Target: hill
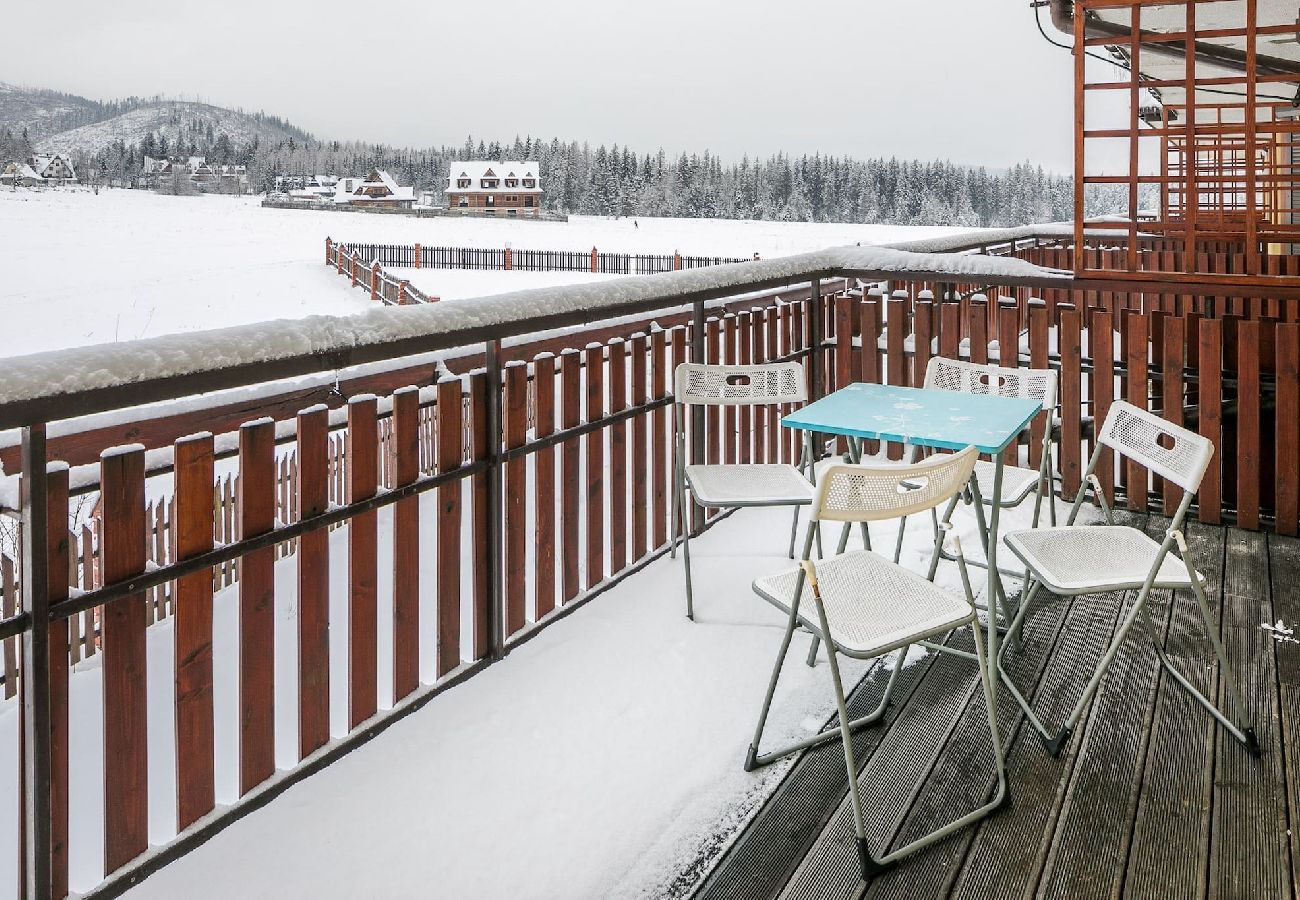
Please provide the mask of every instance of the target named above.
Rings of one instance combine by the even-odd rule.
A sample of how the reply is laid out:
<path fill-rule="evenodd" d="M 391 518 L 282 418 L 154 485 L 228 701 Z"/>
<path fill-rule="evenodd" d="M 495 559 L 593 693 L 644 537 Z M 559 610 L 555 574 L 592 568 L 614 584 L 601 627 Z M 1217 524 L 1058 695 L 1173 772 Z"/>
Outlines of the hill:
<path fill-rule="evenodd" d="M 8 129 L 15 137 L 25 130 L 31 143 L 38 151 L 70 153 L 75 156 L 92 156 L 119 142 L 129 145 L 139 144 L 146 136 L 166 137 L 169 147 L 195 145 L 201 152 L 211 146 L 223 133 L 233 147 L 254 142 L 274 146 L 291 139 L 302 144 L 312 136 L 275 116 L 229 109 L 200 102 L 134 97 L 104 103 L 71 94 L 0 83 L 0 129 Z"/>

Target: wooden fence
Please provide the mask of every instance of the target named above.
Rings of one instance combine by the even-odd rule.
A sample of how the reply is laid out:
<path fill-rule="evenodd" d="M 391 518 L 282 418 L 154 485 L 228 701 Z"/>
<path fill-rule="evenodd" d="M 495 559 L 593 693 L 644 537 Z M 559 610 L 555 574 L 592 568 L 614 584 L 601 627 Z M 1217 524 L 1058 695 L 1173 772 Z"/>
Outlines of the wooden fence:
<path fill-rule="evenodd" d="M 389 267 L 478 270 L 563 271 L 626 275 L 653 274 L 747 261 L 742 258 L 696 256 L 632 254 L 601 252 L 594 247 L 589 251 L 557 251 L 504 248 L 471 248 L 413 245 L 358 244 L 347 244 L 353 254 Z M 327 249 L 327 264 L 332 260 Z"/>
<path fill-rule="evenodd" d="M 69 827 L 69 690 L 76 635 L 97 632 L 102 676 L 104 896 L 114 895 L 481 669 L 667 550 L 671 501 L 671 371 L 686 360 L 745 363 L 792 359 L 804 361 L 813 397 L 855 380 L 918 385 L 932 354 L 1060 370 L 1062 395 L 1056 417 L 1041 415 L 1032 430 L 1059 429 L 1058 490 L 1074 497 L 1099 418 L 1122 397 L 1211 436 L 1218 452 L 1199 498 L 1199 518 L 1296 533 L 1297 478 L 1293 462 L 1300 447 L 1300 326 L 1286 304 L 1186 301 L 1167 283 L 1139 293 L 1030 288 L 1004 277 L 1006 300 L 973 292 L 984 285 L 925 282 L 897 272 L 885 287 L 823 296 L 820 268 L 805 295 L 752 308 L 714 295 L 692 299 L 688 320 L 606 325 L 565 336 L 568 350 L 522 354 L 491 337 L 469 374 L 347 398 L 345 425 L 321 405 L 297 407 L 290 442 L 278 444 L 274 419 L 242 420 L 233 470 L 217 473 L 212 434 L 183 432 L 173 443 L 174 499 L 149 507 L 143 448 L 105 448 L 99 460 L 101 501 L 91 555 L 92 588 L 74 591 L 73 570 L 87 543 L 67 541 L 68 473 L 57 466 L 37 481 L 46 502 L 23 513 L 43 528 L 26 532 L 49 583 L 25 589 L 51 606 L 0 618 L 0 636 L 49 647 L 37 677 L 19 683 L 49 707 L 21 718 L 46 742 L 33 758 L 42 765 L 21 794 L 48 814 L 28 818 L 49 832 L 22 839 L 45 849 L 39 881 L 54 897 L 67 895 L 70 855 L 84 853 Z M 757 463 L 796 460 L 796 435 L 779 425 L 783 409 L 704 409 L 687 420 L 687 445 L 693 461 Z M 214 604 L 229 571 L 239 587 L 219 599 L 238 608 L 238 799 L 216 806 L 212 647 Z M 149 624 L 160 602 L 175 623 L 171 672 L 174 683 L 175 757 L 151 758 L 144 671 Z M 276 647 L 276 555 L 291 569 L 296 626 L 291 635 L 298 734 L 294 766 L 276 772 Z M 1150 474 L 1108 457 L 1099 473 L 1106 492 L 1134 509 L 1167 510 L 1172 490 Z M 180 835 L 150 847 L 148 769 L 173 765 Z M 330 733 L 330 692 L 347 693 L 346 734 Z M 346 642 L 345 683 L 330 677 L 330 634 Z M 43 432 L 28 431 L 29 454 L 44 460 Z M 342 581 L 330 584 L 332 554 L 347 556 Z M 330 618 L 330 592 L 346 601 L 346 616 Z M 330 542 L 329 530 L 347 524 L 346 541 Z M 1060 248 L 1039 246 L 1016 252 L 1051 254 Z"/>
<path fill-rule="evenodd" d="M 381 261 L 373 254 L 346 245 L 335 244 L 327 237 L 325 255 L 326 265 L 335 269 L 338 275 L 350 278 L 352 286 L 364 288 L 370 292 L 372 299 L 385 305 L 410 305 L 437 302 L 439 298 L 423 293 L 410 284 L 409 280 L 396 278 L 383 270 Z"/>

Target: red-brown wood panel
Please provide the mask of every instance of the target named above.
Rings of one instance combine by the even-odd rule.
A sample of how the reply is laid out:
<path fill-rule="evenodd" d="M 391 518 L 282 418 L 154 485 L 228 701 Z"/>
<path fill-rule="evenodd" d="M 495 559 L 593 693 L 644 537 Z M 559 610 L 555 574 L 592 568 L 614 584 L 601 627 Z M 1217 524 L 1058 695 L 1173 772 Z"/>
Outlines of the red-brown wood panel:
<path fill-rule="evenodd" d="M 961 330 L 962 321 L 961 316 L 961 304 L 957 302 L 943 302 L 940 307 L 939 316 L 940 329 L 939 338 L 939 355 L 949 359 L 958 359 L 960 352 Z"/>
<path fill-rule="evenodd" d="M 1258 530 L 1259 516 L 1261 457 L 1260 351 L 1262 324 L 1257 321 L 1241 321 L 1237 327 L 1238 353 L 1238 405 L 1236 458 L 1237 466 L 1237 526 L 1247 530 Z"/>
<path fill-rule="evenodd" d="M 631 423 L 632 440 L 632 497 L 631 508 L 632 530 L 632 557 L 634 561 L 643 558 L 648 550 L 648 534 L 647 483 L 652 464 L 647 437 L 647 413 L 636 414 Z M 631 405 L 637 407 L 644 405 L 649 399 L 647 376 L 648 354 L 648 343 L 644 334 L 639 333 L 631 337 L 629 362 L 631 366 Z"/>
<path fill-rule="evenodd" d="M 896 290 L 886 305 L 887 328 L 886 333 L 886 369 L 889 384 L 893 386 L 908 386 L 907 361 L 904 350 L 904 344 L 907 328 L 907 300 Z M 903 445 L 897 442 L 887 442 L 887 457 L 892 460 L 899 460 L 903 458 Z"/>
<path fill-rule="evenodd" d="M 211 571 L 201 571 L 182 577 L 176 583 L 176 607 L 174 633 L 175 708 L 178 828 L 182 830 L 213 809 L 215 802 L 213 680 L 213 584 Z M 180 561 L 212 549 L 214 540 L 214 463 L 212 434 L 203 433 L 177 440 L 174 451 L 176 560 Z"/>
<path fill-rule="evenodd" d="M 1280 534 L 1293 535 L 1297 533 L 1300 510 L 1300 494 L 1298 490 L 1296 461 L 1300 455 L 1300 324 L 1278 324 L 1276 328 L 1276 364 L 1275 469 L 1275 503 L 1276 529 Z"/>
<path fill-rule="evenodd" d="M 737 450 L 737 406 L 727 406 L 722 409 L 722 433 L 723 463 L 732 464 L 736 462 Z M 727 314 L 722 321 L 722 345 L 724 350 L 726 363 L 735 365 L 738 361 L 738 326 L 735 314 Z"/>
<path fill-rule="evenodd" d="M 721 460 L 721 444 L 722 430 L 720 418 L 720 407 L 711 405 L 705 408 L 706 450 L 706 461 L 710 464 L 718 464 Z M 719 319 L 711 317 L 706 321 L 705 336 L 706 361 L 712 365 L 721 364 L 721 329 Z M 706 515 L 710 518 L 717 514 L 717 510 L 707 510 Z M 618 567 L 611 564 L 611 571 L 617 571 Z M 613 377 L 612 358 L 611 358 L 611 381 Z M 611 398 L 613 393 L 611 383 Z"/>
<path fill-rule="evenodd" d="M 609 567 L 611 573 L 617 573 L 627 566 L 627 422 L 610 425 L 609 467 L 609 552 L 610 556 Z M 627 409 L 627 345 L 622 339 L 615 339 L 608 344 L 609 366 L 608 413 L 612 416 Z M 716 337 L 718 324 L 713 319 L 712 334 Z M 717 444 L 716 427 L 710 441 Z"/>
<path fill-rule="evenodd" d="M 856 299 L 846 296 L 840 296 L 830 299 L 834 305 L 835 321 L 835 360 L 833 389 L 839 389 L 853 382 L 853 331 L 852 320 Z"/>
<path fill-rule="evenodd" d="M 441 678 L 461 665 L 461 544 L 463 479 L 442 483 L 438 489 L 437 561 L 438 571 L 437 674 Z M 464 461 L 464 414 L 462 382 L 460 378 L 446 378 L 437 385 L 436 419 L 438 451 L 438 473 L 448 473 L 459 469 Z"/>
<path fill-rule="evenodd" d="M 767 462 L 766 445 L 767 424 L 771 408 L 765 404 L 752 407 L 753 417 L 753 462 L 760 464 Z M 765 334 L 761 310 L 757 308 L 751 310 L 751 357 L 753 364 L 761 364 L 766 361 L 765 350 Z"/>
<path fill-rule="evenodd" d="M 1221 402 L 1222 396 L 1223 329 L 1221 320 L 1201 319 L 1198 323 L 1198 360 L 1199 376 L 1198 391 L 1199 413 L 1199 433 L 1211 441 L 1215 449 L 1198 492 L 1199 519 L 1209 524 L 1217 524 L 1221 521 L 1222 499 L 1223 443 Z"/>
<path fill-rule="evenodd" d="M 933 344 L 934 304 L 928 299 L 917 300 L 914 309 L 913 329 L 914 337 L 914 348 L 912 360 L 912 384 L 919 387 L 924 386 L 926 372 L 932 353 Z"/>
<path fill-rule="evenodd" d="M 868 294 L 867 298 L 860 303 L 860 332 L 862 344 L 862 350 L 860 374 L 863 382 L 877 384 L 882 382 L 881 360 L 879 348 L 882 314 L 881 306 L 883 301 L 878 291 Z M 871 455 L 879 453 L 879 441 L 873 439 L 865 442 L 865 452 Z"/>
<path fill-rule="evenodd" d="M 586 561 L 585 586 L 590 589 L 605 577 L 605 430 L 601 428 L 589 432 L 585 437 L 585 483 Z M 587 346 L 585 353 L 586 393 L 585 412 L 587 424 L 599 422 L 604 416 L 604 393 L 605 371 L 604 349 L 599 343 Z"/>
<path fill-rule="evenodd" d="M 1049 368 L 1049 320 L 1050 312 L 1046 304 L 1040 300 L 1030 300 L 1028 315 L 1029 363 L 1031 368 L 1045 370 Z M 1029 456 L 1031 467 L 1038 469 L 1042 462 L 1042 443 L 1045 430 L 1054 419 L 1055 411 L 1048 408 L 1043 414 L 1036 416 L 1031 425 L 1031 436 L 1029 450 Z"/>
<path fill-rule="evenodd" d="M 746 464 L 754 462 L 752 442 L 753 419 L 751 407 L 741 406 L 737 407 L 738 462 Z M 752 363 L 752 334 L 751 315 L 747 310 L 737 314 L 738 363 L 744 365 Z"/>
<path fill-rule="evenodd" d="M 472 634 L 475 660 L 485 658 L 490 651 L 490 630 L 492 622 L 488 608 L 492 600 L 492 570 L 495 563 L 489 554 L 488 530 L 494 525 L 488 499 L 488 474 L 481 473 L 472 477 L 472 525 L 474 565 L 472 583 Z M 488 393 L 490 389 L 486 372 L 477 372 L 469 377 L 471 458 L 477 462 L 487 460 L 489 453 L 489 442 L 500 442 L 500 435 L 489 434 L 487 415 Z"/>
<path fill-rule="evenodd" d="M 668 489 L 671 434 L 669 424 L 670 408 L 666 404 L 655 409 L 652 415 L 652 493 L 651 538 L 653 547 L 658 548 L 667 544 L 669 510 Z M 667 379 L 668 364 L 666 334 L 661 329 L 651 333 L 650 365 L 651 383 L 651 394 L 654 399 L 661 399 L 668 396 Z"/>
<path fill-rule="evenodd" d="M 546 448 L 536 452 L 534 489 L 535 589 L 535 617 L 540 620 L 555 608 L 555 448 Z M 551 353 L 538 355 L 534 363 L 535 435 L 539 440 L 550 435 L 555 431 L 555 405 L 556 359 Z"/>
<path fill-rule="evenodd" d="M 299 758 L 304 758 L 330 740 L 329 706 L 330 688 L 329 655 L 329 540 L 327 528 L 320 528 L 299 537 L 297 568 L 298 598 L 298 679 Z M 328 409 L 322 404 L 302 410 L 297 417 L 298 510 L 303 520 L 323 514 L 328 508 L 330 471 L 329 458 Z"/>
<path fill-rule="evenodd" d="M 349 655 L 348 668 L 349 690 L 349 727 L 354 729 L 377 711 L 377 512 L 372 510 L 353 517 L 349 524 Z M 348 406 L 347 457 L 349 502 L 356 502 L 373 497 L 377 490 L 378 453 L 377 400 L 371 394 L 350 399 Z"/>
<path fill-rule="evenodd" d="M 419 610 L 420 526 L 419 497 L 410 497 L 395 503 L 393 513 L 393 696 L 396 703 L 419 687 Z M 399 389 L 392 395 L 393 487 L 400 487 L 414 483 L 419 476 L 420 431 L 418 387 L 411 386 Z"/>
<path fill-rule="evenodd" d="M 988 327 L 989 317 L 988 304 L 984 295 L 975 295 L 969 301 L 967 321 L 970 342 L 969 347 L 969 358 L 971 362 L 985 364 L 989 363 L 988 352 Z"/>
<path fill-rule="evenodd" d="M 239 565 L 239 621 L 240 793 L 244 794 L 275 774 L 274 737 L 274 549 L 269 547 L 243 555 Z M 275 426 L 271 419 L 262 419 L 243 425 L 239 432 L 238 512 L 240 538 L 250 538 L 269 531 L 275 526 Z"/>
<path fill-rule="evenodd" d="M 110 602 L 103 609 L 101 623 L 104 744 L 104 870 L 111 873 L 148 850 L 147 704 L 146 681 L 146 614 L 144 594 L 137 594 Z M 107 451 L 101 456 L 102 570 L 105 587 L 144 572 L 146 558 L 143 538 L 145 530 L 144 451 L 136 445 Z"/>
<path fill-rule="evenodd" d="M 580 566 L 581 551 L 580 547 L 581 497 L 580 469 L 581 447 L 579 438 L 572 438 L 565 441 L 562 448 L 561 522 L 562 536 L 562 600 L 566 603 L 576 598 L 581 591 Z M 577 428 L 581 421 L 581 399 L 582 357 L 577 350 L 566 350 L 561 355 L 562 429 Z"/>
<path fill-rule="evenodd" d="M 70 620 L 61 619 L 49 623 L 50 779 L 51 894 L 56 899 L 68 894 L 69 869 L 69 777 L 70 736 L 69 683 Z M 65 465 L 55 464 L 47 467 L 47 541 L 49 602 L 53 606 L 69 598 L 70 568 L 73 564 L 68 526 L 69 496 L 69 472 Z"/>
<path fill-rule="evenodd" d="M 1148 397 L 1149 321 L 1145 315 L 1134 314 L 1127 317 L 1126 362 L 1126 400 L 1136 406 L 1145 410 L 1149 407 Z M 1126 458 L 1126 493 L 1128 508 L 1142 512 L 1148 509 L 1148 485 L 1150 476 L 1148 470 L 1137 461 Z"/>
<path fill-rule="evenodd" d="M 1114 337 L 1112 313 L 1106 310 L 1094 310 L 1091 315 L 1089 332 L 1090 352 L 1093 362 L 1092 376 L 1089 380 L 1095 428 L 1093 445 L 1095 448 L 1095 434 L 1104 422 L 1114 397 Z M 1109 504 L 1114 504 L 1114 454 L 1107 449 L 1099 459 L 1096 473 Z"/>
<path fill-rule="evenodd" d="M 1083 413 L 1081 387 L 1081 374 L 1080 313 L 1074 306 L 1064 304 L 1057 308 L 1061 311 L 1061 320 L 1058 329 L 1058 345 L 1060 356 L 1062 416 L 1061 466 L 1063 496 L 1072 501 L 1079 489 L 1082 477 L 1082 448 L 1081 421 Z M 972 314 L 970 319 L 973 330 L 984 316 Z M 976 337 L 972 335 L 972 353 L 977 347 Z"/>
<path fill-rule="evenodd" d="M 1164 416 L 1168 421 L 1181 426 L 1183 421 L 1183 396 L 1185 353 L 1184 319 L 1171 316 L 1165 320 L 1163 337 L 1162 404 Z M 1183 489 L 1171 481 L 1165 480 L 1163 487 L 1163 503 L 1166 516 L 1172 513 L 1181 499 Z"/>
<path fill-rule="evenodd" d="M 507 637 L 525 628 L 526 620 L 526 596 L 527 562 L 526 530 L 527 461 L 521 454 L 505 462 L 504 511 L 504 587 Z M 506 450 L 521 448 L 527 441 L 527 397 L 528 371 L 526 363 L 510 362 L 504 369 L 504 437 Z"/>
<path fill-rule="evenodd" d="M 999 302 L 997 310 L 997 330 L 999 346 L 999 365 L 1009 368 L 1019 368 L 1019 308 L 1014 302 Z M 1004 463 L 1008 465 L 1018 465 L 1018 442 L 1013 442 L 1003 453 Z"/>
<path fill-rule="evenodd" d="M 788 461 L 781 451 L 781 432 L 789 429 L 782 429 L 779 423 L 782 412 L 776 405 L 768 409 L 766 417 L 767 434 L 766 432 L 767 458 L 768 462 L 773 463 Z M 780 356 L 777 335 L 777 311 L 772 308 L 765 308 L 761 314 L 763 329 L 764 359 L 770 362 L 778 360 Z"/>

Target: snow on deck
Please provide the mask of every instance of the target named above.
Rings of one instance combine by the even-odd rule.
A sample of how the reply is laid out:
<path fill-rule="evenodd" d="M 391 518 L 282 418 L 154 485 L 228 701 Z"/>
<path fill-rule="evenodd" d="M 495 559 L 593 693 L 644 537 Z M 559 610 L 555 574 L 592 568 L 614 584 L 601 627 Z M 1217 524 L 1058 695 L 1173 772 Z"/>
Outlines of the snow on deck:
<path fill-rule="evenodd" d="M 782 776 L 784 764 L 747 774 L 741 768 L 785 618 L 751 592 L 750 581 L 793 565 L 784 553 L 790 522 L 788 509 L 736 512 L 694 543 L 697 622 L 685 620 L 681 560 L 660 559 L 491 666 L 155 875 L 127 895 L 137 899 L 289 896 L 606 897 L 661 896 L 682 871 L 720 851 Z M 72 680 L 72 884 L 75 891 L 91 889 L 100 876 L 102 816 L 100 672 L 97 657 L 77 667 Z M 150 628 L 150 839 L 155 844 L 169 840 L 175 829 L 170 666 L 171 619 Z M 237 796 L 236 586 L 217 595 L 214 648 L 218 803 L 230 803 Z M 774 745 L 819 730 L 834 711 L 825 658 L 812 670 L 803 664 L 809 637 L 800 634 L 792 645 L 765 739 Z M 277 563 L 276 674 L 278 765 L 292 766 L 296 744 L 295 557 Z M 346 528 L 332 533 L 332 732 L 346 733 Z M 424 678 L 432 678 L 434 557 L 422 559 Z M 923 572 L 931 529 L 924 515 L 909 522 L 904 564 Z M 390 564 L 380 558 L 380 635 L 390 634 Z M 380 659 L 381 708 L 391 704 L 391 649 L 381 640 Z M 11 701 L 0 715 L 0 748 L 14 747 L 17 713 Z M 13 765 L 0 765 L 0 809 L 14 809 Z M 878 549 L 891 548 L 897 524 L 885 521 L 871 528 Z M 16 846 L 16 820 L 0 818 L 0 845 Z M 958 514 L 965 547 L 975 544 L 972 516 Z M 1029 506 L 1004 515 L 1004 527 L 1027 524 Z M 956 568 L 944 563 L 939 583 L 957 590 Z M 0 856 L 0 885 L 13 885 L 11 861 Z M 865 665 L 846 660 L 845 675 L 856 681 Z M 424 497 L 425 517 L 433 515 L 433 497 Z"/>

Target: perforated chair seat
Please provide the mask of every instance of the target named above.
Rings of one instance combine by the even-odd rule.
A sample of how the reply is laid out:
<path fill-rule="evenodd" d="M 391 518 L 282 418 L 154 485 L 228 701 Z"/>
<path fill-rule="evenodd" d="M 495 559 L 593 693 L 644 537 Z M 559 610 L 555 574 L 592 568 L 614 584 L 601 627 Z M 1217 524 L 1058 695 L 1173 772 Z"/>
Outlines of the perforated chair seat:
<path fill-rule="evenodd" d="M 997 499 L 1001 506 L 1015 506 L 1022 502 L 1038 488 L 1040 474 L 1038 470 L 1004 464 L 1001 496 Z M 987 502 L 992 502 L 995 471 L 995 464 L 987 461 L 980 461 L 975 464 L 974 474 L 982 497 Z"/>
<path fill-rule="evenodd" d="M 692 465 L 685 467 L 688 486 L 698 505 L 705 507 L 724 507 L 794 505 L 806 505 L 811 503 L 815 488 L 794 466 L 782 464 L 725 464 L 721 465 Z"/>
<path fill-rule="evenodd" d="M 951 630 L 971 622 L 974 612 L 965 600 L 940 588 L 921 576 L 866 550 L 843 554 L 815 564 L 832 639 L 842 652 L 859 657 L 872 657 Z M 755 593 L 788 615 L 800 570 L 795 569 L 758 579 L 753 582 Z M 823 638 L 813 594 L 805 579 L 798 615 L 803 625 Z"/>
<path fill-rule="evenodd" d="M 1150 572 L 1161 545 L 1136 528 L 1122 526 L 1070 526 L 1014 531 L 1005 536 L 1006 543 L 1038 580 L 1054 593 L 1067 595 L 1090 592 L 1141 588 Z M 1184 561 L 1170 553 L 1163 560 L 1153 588 L 1181 588 L 1192 586 Z"/>

